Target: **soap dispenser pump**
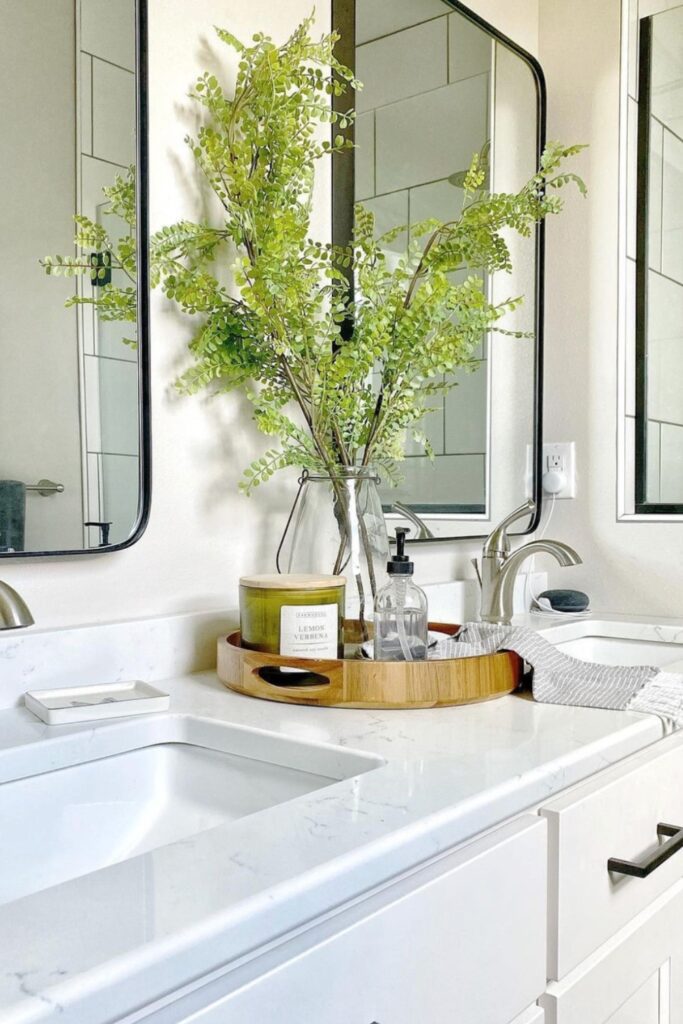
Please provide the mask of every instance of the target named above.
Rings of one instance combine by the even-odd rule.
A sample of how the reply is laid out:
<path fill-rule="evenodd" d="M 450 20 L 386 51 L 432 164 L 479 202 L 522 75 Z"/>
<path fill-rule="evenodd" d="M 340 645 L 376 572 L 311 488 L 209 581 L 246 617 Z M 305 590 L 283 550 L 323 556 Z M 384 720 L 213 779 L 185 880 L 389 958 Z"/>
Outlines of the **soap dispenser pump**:
<path fill-rule="evenodd" d="M 378 593 L 375 600 L 374 629 L 374 660 L 391 661 L 421 661 L 427 658 L 428 615 L 426 594 L 413 581 L 414 564 L 405 553 L 406 528 L 396 528 L 396 553 L 387 563 L 388 582 Z"/>

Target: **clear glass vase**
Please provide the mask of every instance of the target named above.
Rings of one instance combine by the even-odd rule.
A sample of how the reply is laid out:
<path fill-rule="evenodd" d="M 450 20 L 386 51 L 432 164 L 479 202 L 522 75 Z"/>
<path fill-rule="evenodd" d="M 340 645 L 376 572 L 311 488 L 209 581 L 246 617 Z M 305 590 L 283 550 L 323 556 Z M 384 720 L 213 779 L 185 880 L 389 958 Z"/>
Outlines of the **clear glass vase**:
<path fill-rule="evenodd" d="M 375 594 L 384 585 L 389 549 L 387 530 L 377 486 L 381 481 L 372 467 L 341 467 L 334 475 L 312 475 L 305 471 L 299 481 L 300 487 L 278 553 L 278 571 L 288 573 L 314 573 L 339 574 L 346 576 L 345 643 L 361 643 L 371 638 Z"/>

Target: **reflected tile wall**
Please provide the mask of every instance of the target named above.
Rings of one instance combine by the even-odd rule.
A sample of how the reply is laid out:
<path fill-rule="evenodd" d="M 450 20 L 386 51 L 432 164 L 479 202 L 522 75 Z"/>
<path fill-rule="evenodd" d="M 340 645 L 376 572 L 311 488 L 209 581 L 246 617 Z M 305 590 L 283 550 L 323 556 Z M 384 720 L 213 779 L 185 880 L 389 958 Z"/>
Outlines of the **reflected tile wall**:
<path fill-rule="evenodd" d="M 673 38 L 683 39 L 683 8 L 669 0 L 630 0 L 628 24 L 629 73 L 628 77 L 627 226 L 624 357 L 625 363 L 625 454 L 627 478 L 624 482 L 625 512 L 634 512 L 635 479 L 629 471 L 635 464 L 635 381 L 637 356 L 635 338 L 636 303 L 635 298 L 636 255 L 637 155 L 639 18 L 669 14 L 654 21 L 653 42 L 652 116 L 650 128 L 649 180 L 647 350 L 647 502 L 683 503 L 683 85 L 683 76 L 677 48 L 670 45 Z"/>
<path fill-rule="evenodd" d="M 483 511 L 483 496 L 485 492 L 485 459 L 483 455 L 446 455 L 431 461 L 422 457 L 408 457 L 401 466 L 402 481 L 383 497 L 388 504 L 397 501 L 409 504 L 417 511 L 446 511 L 455 508 L 465 511 L 461 506 L 473 506 L 470 511 Z"/>
<path fill-rule="evenodd" d="M 683 504 L 683 427 L 671 424 L 661 424 L 661 444 L 660 467 L 661 471 L 660 484 L 660 500 L 665 503 Z"/>
<path fill-rule="evenodd" d="M 97 158 L 126 167 L 134 162 L 135 152 L 135 81 L 132 72 L 92 56 L 92 135 L 93 153 Z"/>
<path fill-rule="evenodd" d="M 487 136 L 488 102 L 488 75 L 481 75 L 376 110 L 376 186 L 379 193 L 440 180 L 468 167 L 474 154 L 480 150 Z"/>
<path fill-rule="evenodd" d="M 672 11 L 663 17 L 655 17 L 653 35 L 652 114 L 650 128 L 649 254 L 647 365 L 648 369 L 648 404 L 647 473 L 648 499 L 669 503 L 683 503 L 683 139 L 679 136 L 683 128 L 683 96 L 679 50 L 670 47 L 671 39 L 683 38 L 683 11 Z"/>
<path fill-rule="evenodd" d="M 357 0 L 356 28 L 357 42 L 360 44 L 404 29 L 443 15 L 445 6 L 441 0 L 372 0 Z"/>
<path fill-rule="evenodd" d="M 356 74 L 365 87 L 356 96 L 357 111 L 362 112 L 396 103 L 404 99 L 425 93 L 446 84 L 448 80 L 448 39 L 441 20 L 437 18 L 416 27 L 397 32 L 358 47 L 356 54 Z"/>
<path fill-rule="evenodd" d="M 663 142 L 661 163 L 662 173 L 659 197 L 660 203 L 651 207 L 651 215 L 656 231 L 658 225 L 661 240 L 661 270 L 663 274 L 683 284 L 683 140 L 676 135 L 666 126 L 661 126 Z M 659 226 L 657 220 L 659 214 L 661 221 Z M 655 164 L 653 171 L 658 169 Z"/>
<path fill-rule="evenodd" d="M 114 544 L 122 542 L 129 537 L 137 516 L 139 488 L 139 459 L 133 456 L 106 454 L 98 455 L 100 462 L 100 471 L 102 483 L 102 497 L 107 516 L 112 523 L 110 542 Z"/>
<path fill-rule="evenodd" d="M 111 542 L 115 543 L 129 536 L 137 515 L 138 491 L 138 370 L 136 349 L 125 343 L 125 339 L 135 341 L 135 325 L 100 321 L 91 306 L 81 306 L 79 332 L 83 362 L 85 435 L 84 450 L 88 521 L 112 521 Z M 80 67 L 78 96 L 80 111 L 80 179 L 79 212 L 104 225 L 114 241 L 128 229 L 125 223 L 103 212 L 103 188 L 113 184 L 117 176 L 124 175 L 135 159 L 135 0 L 80 0 Z M 92 548 L 100 544 L 100 530 L 92 528 L 86 530 L 85 543 Z M 87 280 L 80 282 L 86 298 L 94 293 Z"/>
<path fill-rule="evenodd" d="M 356 126 L 356 198 L 375 214 L 377 236 L 401 224 L 412 225 L 430 218 L 446 221 L 459 216 L 464 192 L 448 180 L 452 174 L 465 170 L 489 137 L 489 94 L 492 45 L 489 37 L 438 0 L 357 0 L 357 73 L 365 87 L 358 97 L 359 115 Z M 405 482 L 397 489 L 385 488 L 384 501 L 404 500 L 417 506 L 421 498 L 433 504 L 484 504 L 486 499 L 487 367 L 485 361 L 475 374 L 461 373 L 459 386 L 446 398 L 436 397 L 421 426 L 438 456 L 433 463 L 420 453 L 420 447 L 410 439 L 406 445 Z M 387 246 L 389 260 L 396 260 L 407 249 L 405 232 Z"/>
<path fill-rule="evenodd" d="M 661 490 L 661 424 L 655 421 L 649 421 L 647 436 L 647 502 L 658 503 L 662 501 Z"/>

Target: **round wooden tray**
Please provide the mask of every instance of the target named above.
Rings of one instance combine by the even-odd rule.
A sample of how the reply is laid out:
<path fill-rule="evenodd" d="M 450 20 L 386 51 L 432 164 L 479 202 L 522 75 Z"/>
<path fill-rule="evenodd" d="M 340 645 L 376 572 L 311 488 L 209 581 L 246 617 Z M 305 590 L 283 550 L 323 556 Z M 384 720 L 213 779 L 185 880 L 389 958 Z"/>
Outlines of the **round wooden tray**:
<path fill-rule="evenodd" d="M 218 641 L 218 677 L 227 687 L 244 694 L 273 701 L 320 706 L 387 709 L 427 708 L 471 703 L 498 698 L 510 693 L 520 685 L 522 674 L 522 660 L 513 651 L 484 656 L 416 662 L 377 662 L 362 658 L 326 660 L 293 658 L 241 648 L 238 631 Z M 453 634 L 460 628 L 454 625 L 433 623 L 430 629 Z"/>

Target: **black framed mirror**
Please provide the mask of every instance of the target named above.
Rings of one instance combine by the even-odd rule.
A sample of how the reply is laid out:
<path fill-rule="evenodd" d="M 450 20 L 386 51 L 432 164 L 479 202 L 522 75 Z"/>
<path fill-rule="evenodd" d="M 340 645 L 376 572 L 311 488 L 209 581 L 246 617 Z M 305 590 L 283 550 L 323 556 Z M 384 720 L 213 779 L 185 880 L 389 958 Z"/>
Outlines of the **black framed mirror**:
<path fill-rule="evenodd" d="M 148 291 L 147 8 L 144 0 L 0 0 L 2 108 L 1 119 L 6 157 L 0 170 L 2 315 L 0 329 L 0 558 L 70 555 L 119 550 L 136 542 L 147 524 L 151 489 L 149 337 Z"/>
<path fill-rule="evenodd" d="M 462 180 L 475 152 L 489 152 L 491 190 L 514 191 L 535 172 L 546 140 L 546 99 L 543 72 L 533 57 L 457 0 L 418 0 L 391 4 L 385 0 L 332 0 L 332 24 L 340 32 L 339 55 L 364 84 L 356 99 L 355 150 L 335 158 L 333 169 L 333 241 L 344 246 L 352 237 L 355 202 L 374 213 L 377 236 L 404 223 L 408 229 L 389 244 L 386 259 L 400 259 L 412 224 L 430 218 L 445 221 L 459 214 L 463 200 Z M 511 295 L 525 295 L 525 303 L 508 326 L 532 336 L 522 341 L 496 335 L 483 338 L 475 371 L 458 375 L 458 384 L 424 420 L 424 431 L 436 453 L 432 461 L 416 447 L 407 447 L 403 481 L 398 488 L 383 487 L 382 498 L 390 532 L 402 521 L 413 527 L 413 540 L 449 540 L 487 535 L 491 526 L 531 496 L 536 500 L 536 513 L 523 533 L 535 530 L 541 514 L 544 242 L 543 223 L 529 240 L 510 237 L 514 274 L 484 281 L 482 286 L 498 301 Z"/>
<path fill-rule="evenodd" d="M 639 19 L 637 178 L 635 265 L 635 513 L 651 515 L 683 515 L 683 389 L 681 385 L 683 342 L 683 260 L 681 190 L 683 156 L 683 5 L 661 5 L 661 9 Z"/>

